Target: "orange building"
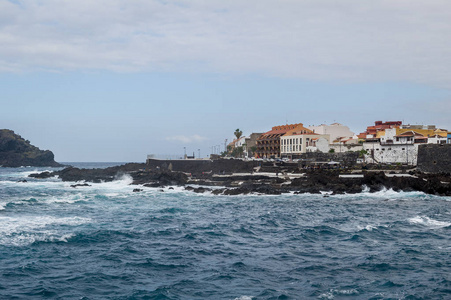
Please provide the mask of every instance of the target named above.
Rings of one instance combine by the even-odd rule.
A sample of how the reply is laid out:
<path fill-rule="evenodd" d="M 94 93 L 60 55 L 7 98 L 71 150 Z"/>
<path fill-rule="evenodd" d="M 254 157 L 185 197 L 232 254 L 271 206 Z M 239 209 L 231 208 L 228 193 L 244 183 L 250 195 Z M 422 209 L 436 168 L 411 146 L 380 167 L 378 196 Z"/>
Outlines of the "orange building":
<path fill-rule="evenodd" d="M 257 145 L 256 156 L 260 158 L 280 157 L 280 138 L 289 132 L 295 131 L 305 133 L 303 134 L 312 133 L 313 135 L 313 131 L 309 129 L 304 127 L 302 123 L 296 123 L 298 124 L 293 124 L 277 126 L 272 127 L 272 130 L 262 134 L 257 140 Z"/>
<path fill-rule="evenodd" d="M 385 131 L 385 129 L 395 128 L 399 128 L 402 124 L 402 121 L 387 121 L 389 122 L 376 121 L 374 126 L 368 126 L 366 131 L 358 135 L 358 138 L 363 139 L 370 138 L 369 135 L 372 138 L 378 138 L 377 134 L 381 131 Z"/>

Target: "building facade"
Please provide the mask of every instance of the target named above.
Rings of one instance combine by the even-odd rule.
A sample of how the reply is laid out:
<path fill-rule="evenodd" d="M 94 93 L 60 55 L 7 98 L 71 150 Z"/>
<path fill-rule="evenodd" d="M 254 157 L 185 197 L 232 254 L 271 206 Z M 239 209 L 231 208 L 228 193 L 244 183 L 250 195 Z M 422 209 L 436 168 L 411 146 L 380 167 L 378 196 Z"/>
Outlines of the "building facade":
<path fill-rule="evenodd" d="M 251 133 L 250 136 L 245 139 L 245 152 L 248 158 L 249 157 L 253 157 L 255 154 L 257 147 L 257 142 L 258 138 L 263 134 L 261 133 Z"/>
<path fill-rule="evenodd" d="M 303 130 L 299 131 L 294 130 L 294 131 L 289 132 L 280 138 L 280 147 L 281 157 L 297 158 L 303 153 L 310 152 L 314 152 L 318 150 L 317 146 L 317 142 L 320 141 L 319 144 L 321 144 L 321 140 L 326 140 L 329 144 L 329 135 L 321 135 L 313 133 L 303 133 Z"/>
<path fill-rule="evenodd" d="M 374 126 L 368 126 L 365 132 L 362 133 L 358 135 L 358 138 L 361 139 L 373 138 L 377 138 L 379 133 L 383 132 L 387 129 L 398 128 L 400 128 L 402 124 L 402 121 L 390 121 L 384 122 L 380 121 L 376 121 Z"/>
<path fill-rule="evenodd" d="M 298 124 L 293 124 L 277 126 L 272 127 L 272 130 L 262 134 L 257 140 L 257 148 L 255 156 L 261 158 L 278 158 L 281 156 L 280 139 L 283 136 L 288 132 L 294 130 L 305 133 L 314 133 L 309 129 L 304 127 L 302 123 L 296 123 Z"/>
<path fill-rule="evenodd" d="M 367 162 L 376 163 L 400 163 L 410 165 L 417 165 L 418 149 L 419 145 L 428 143 L 428 137 L 418 132 L 411 130 L 406 131 L 399 128 L 390 128 L 383 131 L 379 139 L 374 138 L 370 139 L 367 139 L 363 146 L 367 153 L 365 157 Z"/>
<path fill-rule="evenodd" d="M 315 126 L 310 126 L 307 128 L 313 131 L 313 133 L 314 133 L 322 135 L 329 135 L 329 137 L 330 143 L 334 143 L 335 140 L 346 138 L 348 139 L 353 137 L 354 136 L 354 132 L 353 132 L 349 129 L 350 128 L 339 123 L 334 123 L 330 125 L 321 124 L 323 125 Z"/>

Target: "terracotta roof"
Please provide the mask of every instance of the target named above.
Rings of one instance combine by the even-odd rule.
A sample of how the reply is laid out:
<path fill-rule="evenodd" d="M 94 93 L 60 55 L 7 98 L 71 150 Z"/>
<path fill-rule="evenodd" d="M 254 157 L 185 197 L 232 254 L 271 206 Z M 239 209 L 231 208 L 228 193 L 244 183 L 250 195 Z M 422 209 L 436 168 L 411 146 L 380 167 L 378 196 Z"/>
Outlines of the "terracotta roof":
<path fill-rule="evenodd" d="M 407 131 L 405 132 L 395 136 L 396 137 L 406 137 L 417 136 L 424 137 L 424 135 L 414 131 Z"/>
<path fill-rule="evenodd" d="M 305 128 L 302 123 L 299 123 L 295 124 L 291 124 L 287 125 L 275 126 L 272 129 L 272 130 L 262 134 L 259 138 L 260 140 L 263 139 L 274 137 L 278 137 L 282 135 L 284 135 L 290 131 L 294 130 L 298 130 L 303 129 L 308 130 L 310 129 Z"/>

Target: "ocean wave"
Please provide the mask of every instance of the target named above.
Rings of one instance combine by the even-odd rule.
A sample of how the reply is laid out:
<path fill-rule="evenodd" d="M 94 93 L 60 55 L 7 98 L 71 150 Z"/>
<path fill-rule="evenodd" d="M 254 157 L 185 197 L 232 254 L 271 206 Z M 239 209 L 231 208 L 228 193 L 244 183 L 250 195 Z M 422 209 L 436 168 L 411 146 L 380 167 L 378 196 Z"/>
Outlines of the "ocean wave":
<path fill-rule="evenodd" d="M 39 241 L 65 241 L 72 236 L 70 233 L 62 232 L 54 228 L 48 228 L 48 226 L 76 226 L 92 222 L 92 220 L 88 218 L 78 217 L 59 217 L 61 218 L 50 216 L 22 216 L 18 217 L 0 217 L 0 244 L 4 245 L 21 246 L 30 244 Z"/>
<path fill-rule="evenodd" d="M 365 226 L 362 226 L 358 225 L 357 227 L 358 231 L 369 231 L 369 232 L 373 231 L 373 230 L 378 228 L 378 226 L 376 225 L 369 224 Z"/>
<path fill-rule="evenodd" d="M 337 296 L 341 296 L 339 297 L 346 296 L 356 296 L 360 294 L 358 290 L 353 288 L 351 289 L 332 289 L 329 291 L 318 296 L 319 299 L 334 299 L 336 295 Z"/>
<path fill-rule="evenodd" d="M 30 245 L 35 243 L 44 242 L 62 242 L 67 243 L 70 238 L 74 236 L 74 233 L 63 234 L 53 231 L 46 231 L 48 232 L 32 233 L 26 233 L 9 236 L 7 236 L 0 238 L 0 245 L 9 246 L 15 246 L 17 247 Z"/>
<path fill-rule="evenodd" d="M 415 216 L 415 217 L 408 219 L 409 223 L 414 224 L 421 225 L 434 229 L 438 228 L 442 228 L 451 226 L 451 222 L 447 222 L 435 220 L 430 218 L 426 216 Z"/>

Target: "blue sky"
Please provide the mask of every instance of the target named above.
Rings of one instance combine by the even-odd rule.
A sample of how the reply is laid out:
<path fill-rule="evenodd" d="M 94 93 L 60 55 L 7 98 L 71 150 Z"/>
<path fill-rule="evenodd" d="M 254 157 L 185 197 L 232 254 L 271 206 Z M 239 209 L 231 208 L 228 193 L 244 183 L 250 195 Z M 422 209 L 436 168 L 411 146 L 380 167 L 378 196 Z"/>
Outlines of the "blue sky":
<path fill-rule="evenodd" d="M 451 5 L 446 1 L 435 1 L 429 4 L 422 1 L 340 1 L 255 1 L 102 1 L 20 1 L 0 1 L 0 127 L 12 129 L 42 149 L 52 149 L 58 161 L 144 161 L 147 154 L 181 154 L 185 150 L 206 156 L 213 145 L 223 145 L 225 139 L 232 140 L 234 129 L 239 128 L 246 134 L 270 130 L 271 126 L 300 122 L 306 125 L 340 122 L 358 133 L 377 120 L 402 120 L 408 124 L 432 124 L 451 129 L 451 95 Z"/>

